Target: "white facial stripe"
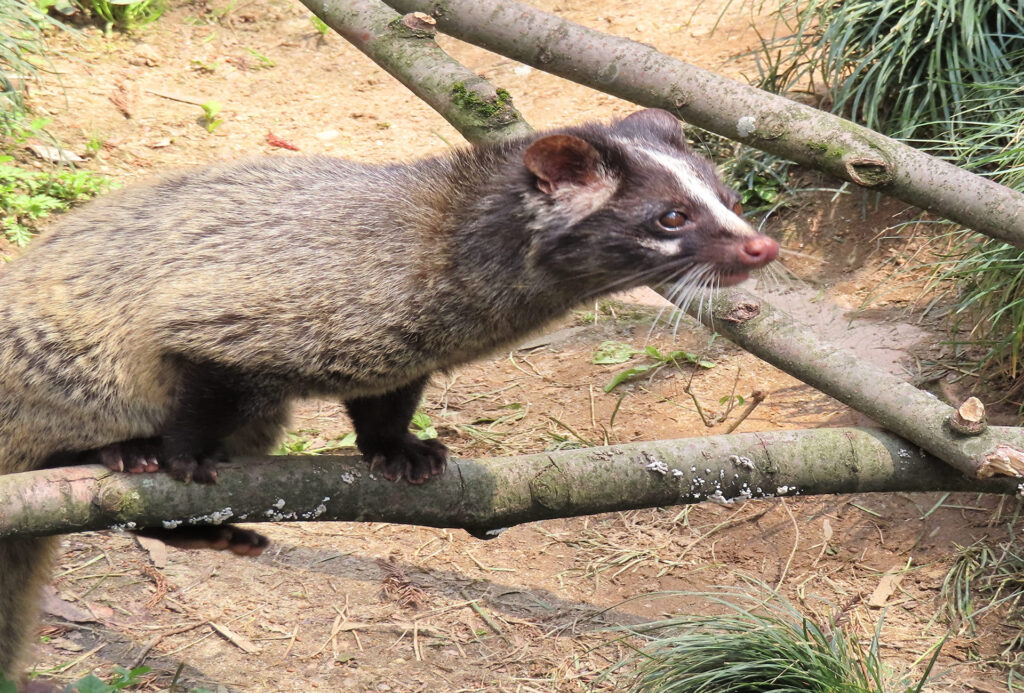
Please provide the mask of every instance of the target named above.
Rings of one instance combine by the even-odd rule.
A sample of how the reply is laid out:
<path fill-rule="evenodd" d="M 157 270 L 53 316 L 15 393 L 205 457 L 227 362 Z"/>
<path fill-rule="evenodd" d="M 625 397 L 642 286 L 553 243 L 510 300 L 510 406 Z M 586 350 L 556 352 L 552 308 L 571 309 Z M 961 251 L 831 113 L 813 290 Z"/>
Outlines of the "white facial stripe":
<path fill-rule="evenodd" d="M 724 205 L 711 187 L 699 176 L 688 162 L 661 151 L 648 149 L 639 149 L 646 155 L 675 176 L 681 187 L 690 195 L 701 202 L 709 211 L 722 227 L 740 236 L 747 236 L 754 235 L 753 229 L 738 215 Z"/>
<path fill-rule="evenodd" d="M 672 257 L 681 253 L 683 241 L 678 238 L 674 239 L 664 238 L 666 239 L 654 238 L 644 238 L 638 240 L 639 244 L 647 248 L 655 251 L 667 256 Z"/>

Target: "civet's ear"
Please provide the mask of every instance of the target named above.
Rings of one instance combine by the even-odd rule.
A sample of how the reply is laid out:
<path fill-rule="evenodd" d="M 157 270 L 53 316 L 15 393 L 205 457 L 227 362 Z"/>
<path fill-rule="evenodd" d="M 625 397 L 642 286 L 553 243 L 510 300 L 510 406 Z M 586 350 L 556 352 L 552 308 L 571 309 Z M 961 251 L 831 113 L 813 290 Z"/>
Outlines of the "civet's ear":
<path fill-rule="evenodd" d="M 653 108 L 638 111 L 621 120 L 613 126 L 615 130 L 628 137 L 643 139 L 663 140 L 683 149 L 688 149 L 684 133 L 680 121 L 667 110 Z"/>
<path fill-rule="evenodd" d="M 551 194 L 564 185 L 586 186 L 598 180 L 601 163 L 601 156 L 595 147 L 583 139 L 572 135 L 557 134 L 542 137 L 532 143 L 525 151 L 523 161 L 527 168 L 537 179 L 537 188 L 547 194 Z"/>

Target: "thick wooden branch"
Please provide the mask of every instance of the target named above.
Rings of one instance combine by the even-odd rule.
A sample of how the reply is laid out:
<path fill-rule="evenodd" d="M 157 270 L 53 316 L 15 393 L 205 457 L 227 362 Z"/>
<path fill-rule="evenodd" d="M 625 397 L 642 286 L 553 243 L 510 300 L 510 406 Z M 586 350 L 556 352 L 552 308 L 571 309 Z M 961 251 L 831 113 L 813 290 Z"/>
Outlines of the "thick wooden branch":
<path fill-rule="evenodd" d="M 220 467 L 217 485 L 182 484 L 162 474 L 136 475 L 110 472 L 99 466 L 71 467 L 0 476 L 0 537 L 118 528 L 164 527 L 188 524 L 306 520 L 385 522 L 465 529 L 480 537 L 489 530 L 532 521 L 594 513 L 715 501 L 726 503 L 752 498 L 817 494 L 907 491 L 971 491 L 1018 494 L 1018 483 L 1005 480 L 970 480 L 901 439 L 876 429 L 820 429 L 720 436 L 621 445 L 507 458 L 453 461 L 445 474 L 422 486 L 388 482 L 370 473 L 361 459 L 349 457 L 300 457 L 240 458 Z"/>
<path fill-rule="evenodd" d="M 434 40 L 433 19 L 426 15 L 400 16 L 378 0 L 302 0 L 308 9 L 431 106 L 471 141 L 482 141 L 510 136 L 530 129 L 513 106 L 508 92 L 498 89 L 444 53 Z"/>
<path fill-rule="evenodd" d="M 661 107 L 702 128 L 855 183 L 876 189 L 997 239 L 1024 248 L 1024 195 L 846 120 L 714 74 L 665 55 L 646 45 L 593 30 L 513 0 L 384 0 L 400 12 L 424 12 L 436 17 L 440 31 L 545 71 L 642 105 Z"/>
<path fill-rule="evenodd" d="M 899 378 L 866 363 L 853 352 L 838 348 L 817 338 L 813 331 L 759 298 L 739 290 L 724 290 L 716 295 L 712 311 L 701 312 L 691 305 L 688 311 L 709 326 L 753 354 L 866 415 L 972 477 L 983 478 L 998 475 L 1024 477 L 1024 429 L 1007 427 L 979 427 L 967 432 L 956 422 L 957 410 Z"/>

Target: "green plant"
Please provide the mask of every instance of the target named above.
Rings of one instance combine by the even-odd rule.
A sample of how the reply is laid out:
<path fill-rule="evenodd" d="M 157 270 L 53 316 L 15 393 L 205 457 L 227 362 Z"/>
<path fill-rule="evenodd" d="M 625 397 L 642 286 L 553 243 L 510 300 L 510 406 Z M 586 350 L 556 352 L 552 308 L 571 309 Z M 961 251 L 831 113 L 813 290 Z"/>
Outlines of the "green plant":
<path fill-rule="evenodd" d="M 45 49 L 44 30 L 50 27 L 66 28 L 63 24 L 49 17 L 45 11 L 28 2 L 4 0 L 0 2 L 0 138 L 7 138 L 16 125 L 15 120 L 26 113 L 24 95 L 27 82 L 41 72 L 41 63 L 45 64 Z"/>
<path fill-rule="evenodd" d="M 687 595 L 721 607 L 723 614 L 704 616 L 681 616 L 641 626 L 632 631 L 649 642 L 630 661 L 638 666 L 631 689 L 639 693 L 716 693 L 732 691 L 738 693 L 896 693 L 918 693 L 923 690 L 942 644 L 935 645 L 923 675 L 915 681 L 907 674 L 889 675 L 879 654 L 880 621 L 867 650 L 835 620 L 824 624 L 801 612 L 781 596 L 758 582 L 749 587 L 725 587 L 716 592 Z"/>
<path fill-rule="evenodd" d="M 105 30 L 108 34 L 115 28 L 125 31 L 139 28 L 156 20 L 167 10 L 164 0 L 76 0 L 84 10 L 101 19 L 105 25 Z"/>
<path fill-rule="evenodd" d="M 421 439 L 430 439 L 437 438 L 438 434 L 429 415 L 418 410 L 413 416 L 411 422 L 411 427 L 415 435 Z"/>
<path fill-rule="evenodd" d="M 986 2 L 895 0 L 784 0 L 777 13 L 788 35 L 764 42 L 762 57 L 770 69 L 762 71 L 762 80 L 788 89 L 821 79 L 835 111 L 849 114 L 871 128 L 906 137 L 926 135 L 933 124 L 954 121 L 958 108 L 971 84 L 988 83 L 1024 73 L 1024 17 L 1016 0 L 993 0 Z"/>
<path fill-rule="evenodd" d="M 959 290 L 953 313 L 953 327 L 966 335 L 955 339 L 957 346 L 973 347 L 968 366 L 983 375 L 1001 378 L 1007 382 L 1000 387 L 1006 398 L 1020 400 L 1024 390 L 1024 250 L 966 231 L 955 231 L 951 250 L 935 264 L 935 280 L 955 282 Z M 942 139 L 929 143 L 933 152 L 1017 190 L 1024 191 L 1024 88 L 1015 77 L 995 83 L 974 86 Z"/>
<path fill-rule="evenodd" d="M 123 667 L 115 665 L 113 674 L 107 682 L 92 674 L 88 675 L 68 685 L 64 690 L 70 693 L 112 693 L 145 683 L 141 677 L 151 671 L 150 667 L 142 666 L 129 670 Z M 5 678 L 2 672 L 0 672 L 0 693 L 18 693 L 13 682 Z"/>
<path fill-rule="evenodd" d="M 315 29 L 321 37 L 325 36 L 329 30 L 329 26 L 325 22 L 315 15 L 310 15 L 310 19 L 311 23 Z"/>
<path fill-rule="evenodd" d="M 223 119 L 217 117 L 223 107 L 219 102 L 212 100 L 201 104 L 203 115 L 201 118 L 201 122 L 206 130 L 211 133 L 223 123 Z"/>
<path fill-rule="evenodd" d="M 258 62 L 258 67 L 268 69 L 275 67 L 276 63 L 269 57 L 252 48 L 246 47 L 247 52 L 256 58 Z"/>
<path fill-rule="evenodd" d="M 13 158 L 9 156 L 0 156 L 0 228 L 7 239 L 18 246 L 26 246 L 36 230 L 36 222 L 51 213 L 64 210 L 73 203 L 90 198 L 109 189 L 112 184 L 108 178 L 86 171 L 67 168 L 60 168 L 49 171 L 39 171 L 22 168 L 12 164 Z"/>
<path fill-rule="evenodd" d="M 694 129 L 689 133 L 706 155 L 718 164 L 720 173 L 727 183 L 739 193 L 741 202 L 746 211 L 755 213 L 767 211 L 779 205 L 785 195 L 791 195 L 796 192 L 789 184 L 789 175 L 793 165 L 790 161 L 731 140 L 707 131 Z"/>
<path fill-rule="evenodd" d="M 1024 548 L 1015 537 L 1007 542 L 1000 543 L 984 540 L 960 549 L 944 580 L 941 593 L 945 603 L 946 613 L 951 623 L 960 624 L 971 634 L 975 633 L 979 622 L 988 615 L 1017 633 L 1002 643 L 1003 649 L 993 663 L 1006 669 L 1010 690 L 1016 690 L 1012 684 L 1024 678 L 1024 657 L 1022 653 L 1024 626 Z"/>
<path fill-rule="evenodd" d="M 715 367 L 714 362 L 702 358 L 696 354 L 682 350 L 678 350 L 666 353 L 660 352 L 656 347 L 649 345 L 641 352 L 654 362 L 638 365 L 618 373 L 612 379 L 603 389 L 606 393 L 610 392 L 619 385 L 630 380 L 646 374 L 652 375 L 662 368 L 668 365 L 674 365 L 678 368 L 681 362 L 688 362 L 707 369 Z M 617 361 L 608 361 L 613 363 Z"/>
<path fill-rule="evenodd" d="M 134 668 L 130 670 L 120 666 L 114 666 L 115 672 L 109 681 L 104 681 L 91 674 L 70 685 L 68 690 L 77 693 L 114 693 L 142 683 L 141 677 L 150 671 L 149 667 L 143 666 Z"/>
<path fill-rule="evenodd" d="M 941 593 L 945 602 L 947 615 L 951 622 L 963 624 L 971 633 L 975 631 L 978 619 L 990 611 L 1003 610 L 1002 619 L 1010 624 L 1024 629 L 1024 546 L 1014 539 L 1006 543 L 999 544 L 983 540 L 958 550 L 956 557 L 944 580 Z"/>
<path fill-rule="evenodd" d="M 345 448 L 356 447 L 356 436 L 355 432 L 349 432 L 331 441 L 327 444 L 319 447 L 313 447 L 310 440 L 297 433 L 290 433 L 272 454 L 279 455 L 316 455 L 333 452 Z"/>

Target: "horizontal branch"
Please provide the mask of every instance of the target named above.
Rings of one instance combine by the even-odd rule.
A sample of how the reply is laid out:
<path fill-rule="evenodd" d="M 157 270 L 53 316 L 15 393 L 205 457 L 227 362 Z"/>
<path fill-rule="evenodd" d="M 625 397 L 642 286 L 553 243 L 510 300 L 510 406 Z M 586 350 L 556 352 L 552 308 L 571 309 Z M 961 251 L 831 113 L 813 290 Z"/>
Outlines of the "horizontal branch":
<path fill-rule="evenodd" d="M 350 457 L 290 457 L 238 458 L 220 467 L 216 485 L 181 484 L 165 475 L 113 473 L 99 466 L 71 467 L 0 476 L 0 537 L 52 534 L 112 528 L 168 527 L 178 524 L 215 524 L 225 521 L 340 521 L 385 522 L 465 529 L 480 537 L 488 530 L 532 521 L 630 509 L 775 496 L 904 491 L 973 491 L 1012 494 L 1019 491 L 1016 481 L 967 479 L 905 441 L 883 431 L 850 428 L 756 433 L 639 443 L 485 460 L 453 460 L 445 474 L 422 486 L 389 482 L 369 472 L 361 459 Z"/>
<path fill-rule="evenodd" d="M 444 33 L 545 71 L 641 105 L 663 108 L 702 128 L 844 179 L 885 193 L 1000 240 L 1024 248 L 1024 195 L 839 117 L 717 75 L 661 53 L 650 46 L 590 29 L 513 0 L 384 0 L 398 11 L 432 13 Z"/>

